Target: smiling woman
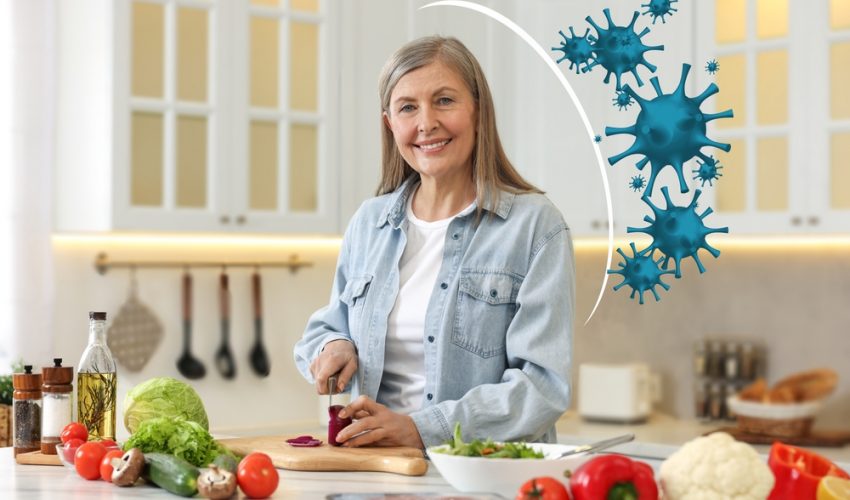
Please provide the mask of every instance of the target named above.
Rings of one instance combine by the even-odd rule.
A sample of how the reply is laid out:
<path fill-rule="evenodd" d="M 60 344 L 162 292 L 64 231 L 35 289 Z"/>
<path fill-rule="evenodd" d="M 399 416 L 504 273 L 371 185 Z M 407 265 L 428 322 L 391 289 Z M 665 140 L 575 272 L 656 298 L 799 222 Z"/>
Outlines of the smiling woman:
<path fill-rule="evenodd" d="M 348 226 L 341 249 L 329 305 L 313 314 L 295 351 L 296 365 L 321 394 L 344 390 L 349 384 L 356 399 L 337 414 L 356 419 L 335 437 L 344 446 L 409 446 L 421 448 L 446 441 L 457 423 L 469 439 L 489 437 L 502 441 L 555 441 L 554 423 L 570 403 L 569 381 L 574 303 L 574 271 L 571 235 L 563 217 L 541 191 L 523 179 L 506 156 L 497 131 L 493 98 L 479 62 L 458 39 L 433 36 L 410 41 L 389 58 L 379 80 L 383 134 L 382 174 L 377 197 L 364 202 Z M 338 375 L 338 383 L 328 389 L 327 380 Z"/>
<path fill-rule="evenodd" d="M 0 4 L 0 38 L 0 57 L 0 142 L 0 263 L 0 316 L 3 320 L 0 330 L 0 371 L 6 371 L 8 365 L 18 358 L 43 360 L 51 358 L 52 338 L 52 258 L 50 242 L 52 208 L 53 118 L 55 99 L 54 69 L 56 60 L 54 33 L 55 3 L 47 1 L 19 2 L 4 0 Z"/>

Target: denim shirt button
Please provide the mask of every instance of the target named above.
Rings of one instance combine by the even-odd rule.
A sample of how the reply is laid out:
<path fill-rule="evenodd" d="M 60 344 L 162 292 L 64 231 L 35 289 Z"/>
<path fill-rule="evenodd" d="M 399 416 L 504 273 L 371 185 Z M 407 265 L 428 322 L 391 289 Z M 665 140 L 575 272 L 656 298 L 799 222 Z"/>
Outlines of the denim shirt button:
<path fill-rule="evenodd" d="M 494 298 L 497 297 L 498 293 L 496 289 L 491 289 L 490 294 L 490 296 Z"/>
<path fill-rule="evenodd" d="M 427 399 L 430 400 L 434 399 L 433 398 L 433 394 L 432 393 L 428 393 L 427 395 Z"/>
<path fill-rule="evenodd" d="M 429 336 L 428 339 L 429 342 L 432 343 L 435 341 L 435 337 L 433 336 Z"/>
<path fill-rule="evenodd" d="M 445 290 L 446 289 L 448 288 L 448 284 L 444 282 L 443 281 L 440 285 L 441 289 Z"/>
<path fill-rule="evenodd" d="M 459 235 L 460 234 L 456 233 L 452 235 L 452 237 L 454 240 L 458 240 L 459 239 Z"/>

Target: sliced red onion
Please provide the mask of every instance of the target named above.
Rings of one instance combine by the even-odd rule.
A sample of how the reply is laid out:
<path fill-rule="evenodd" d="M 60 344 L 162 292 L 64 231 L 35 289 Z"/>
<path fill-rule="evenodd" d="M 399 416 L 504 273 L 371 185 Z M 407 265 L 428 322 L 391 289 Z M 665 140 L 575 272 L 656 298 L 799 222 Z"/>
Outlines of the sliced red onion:
<path fill-rule="evenodd" d="M 305 435 L 286 440 L 286 442 L 292 446 L 299 447 L 316 447 L 321 445 L 322 441 L 315 438 L 309 435 Z"/>

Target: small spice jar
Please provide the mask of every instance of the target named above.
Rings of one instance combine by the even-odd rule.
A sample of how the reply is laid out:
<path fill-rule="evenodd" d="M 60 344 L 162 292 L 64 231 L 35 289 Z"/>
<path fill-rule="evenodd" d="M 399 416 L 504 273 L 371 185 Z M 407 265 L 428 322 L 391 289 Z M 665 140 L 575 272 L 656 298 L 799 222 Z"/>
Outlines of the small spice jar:
<path fill-rule="evenodd" d="M 14 433 L 13 438 L 14 456 L 23 453 L 40 450 L 41 426 L 41 394 L 42 378 L 41 374 L 32 374 L 32 365 L 25 365 L 25 373 L 13 373 L 13 427 Z"/>
<path fill-rule="evenodd" d="M 62 367 L 62 358 L 54 358 L 54 367 L 42 367 L 43 384 L 42 389 L 43 396 L 42 405 L 41 450 L 43 454 L 56 455 L 56 444 L 60 442 L 61 433 L 65 426 L 72 421 L 73 402 L 72 393 L 73 367 Z"/>

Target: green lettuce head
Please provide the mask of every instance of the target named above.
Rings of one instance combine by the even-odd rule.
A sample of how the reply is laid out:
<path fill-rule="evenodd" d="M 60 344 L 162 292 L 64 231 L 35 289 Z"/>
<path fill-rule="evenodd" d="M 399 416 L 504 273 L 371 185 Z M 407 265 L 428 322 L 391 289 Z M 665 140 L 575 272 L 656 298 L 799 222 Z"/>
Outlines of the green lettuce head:
<path fill-rule="evenodd" d="M 159 417 L 180 417 L 186 420 L 198 423 L 204 430 L 208 430 L 209 426 L 208 418 L 201 399 L 197 393 L 192 387 L 185 383 L 170 377 L 157 377 L 146 381 L 133 388 L 126 396 L 124 400 L 124 426 L 132 435 L 136 432 L 142 422 Z"/>

